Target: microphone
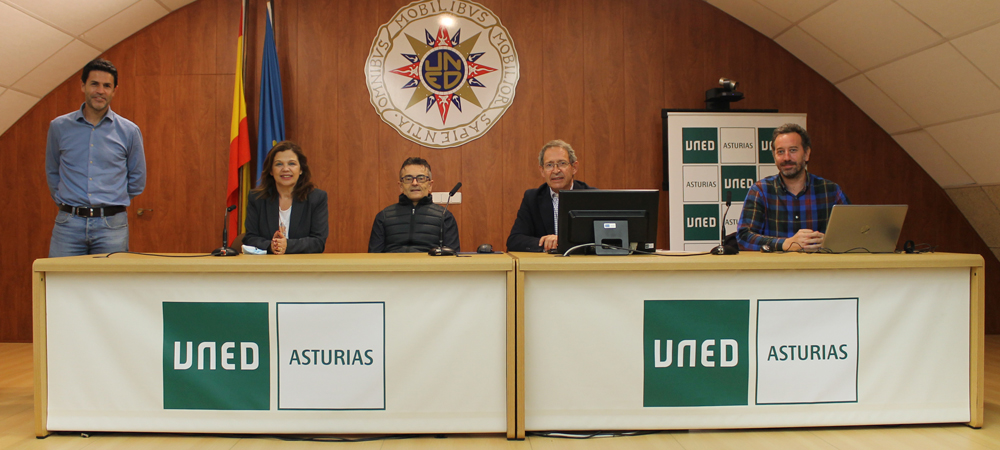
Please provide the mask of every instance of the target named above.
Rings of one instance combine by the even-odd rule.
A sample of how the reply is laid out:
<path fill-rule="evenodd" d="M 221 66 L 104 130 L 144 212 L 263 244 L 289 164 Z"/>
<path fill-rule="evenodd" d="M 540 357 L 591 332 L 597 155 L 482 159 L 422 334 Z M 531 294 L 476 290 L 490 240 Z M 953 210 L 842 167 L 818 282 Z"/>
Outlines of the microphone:
<path fill-rule="evenodd" d="M 452 197 L 458 192 L 462 185 L 459 181 L 449 193 L 446 205 L 446 211 L 442 214 L 439 246 L 431 249 L 427 252 L 431 256 L 457 256 L 457 253 L 451 248 L 444 246 L 443 241 L 444 227 L 444 223 L 450 203 Z"/>
<path fill-rule="evenodd" d="M 720 239 L 720 245 L 715 247 L 711 251 L 712 254 L 721 255 L 727 255 L 738 254 L 739 248 L 725 247 L 725 239 L 726 235 L 725 228 L 725 224 L 729 209 L 732 202 L 732 191 L 727 191 L 726 205 L 721 226 Z"/>
<path fill-rule="evenodd" d="M 238 207 L 234 205 L 227 208 L 224 217 L 224 225 L 222 237 L 222 246 L 212 252 L 212 256 L 236 256 L 237 252 L 232 248 L 228 247 L 228 217 L 229 213 Z"/>

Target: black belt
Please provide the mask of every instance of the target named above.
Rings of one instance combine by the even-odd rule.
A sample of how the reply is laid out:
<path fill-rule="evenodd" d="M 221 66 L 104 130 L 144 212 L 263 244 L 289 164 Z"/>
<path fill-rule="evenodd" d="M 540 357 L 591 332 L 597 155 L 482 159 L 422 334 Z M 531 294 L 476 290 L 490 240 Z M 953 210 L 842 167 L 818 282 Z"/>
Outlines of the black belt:
<path fill-rule="evenodd" d="M 95 208 L 91 207 L 75 207 L 67 205 L 59 205 L 59 209 L 62 211 L 83 217 L 105 217 L 114 215 L 126 211 L 126 206 L 117 206 L 99 207 Z"/>

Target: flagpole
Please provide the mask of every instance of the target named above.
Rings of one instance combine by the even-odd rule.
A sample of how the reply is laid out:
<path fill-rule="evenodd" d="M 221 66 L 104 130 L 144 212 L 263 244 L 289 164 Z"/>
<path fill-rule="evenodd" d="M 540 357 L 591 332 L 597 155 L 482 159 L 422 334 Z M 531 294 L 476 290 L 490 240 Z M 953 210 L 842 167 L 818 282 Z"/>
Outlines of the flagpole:
<path fill-rule="evenodd" d="M 237 67 L 234 73 L 233 109 L 230 130 L 229 165 L 227 174 L 226 203 L 227 207 L 237 207 L 241 210 L 235 215 L 229 215 L 228 228 L 234 231 L 234 236 L 245 232 L 245 221 L 247 197 L 249 190 L 249 170 L 245 166 L 250 162 L 251 154 L 249 146 L 249 137 L 246 113 L 245 88 L 245 66 L 246 48 L 245 44 L 246 8 L 247 0 L 241 0 L 241 19 L 237 43 Z"/>
<path fill-rule="evenodd" d="M 240 174 L 240 198 L 238 214 L 238 226 L 239 234 L 243 234 L 247 231 L 245 226 L 247 210 L 249 192 L 251 188 L 251 184 L 249 164 L 245 164 L 239 168 Z M 245 87 L 246 73 L 246 64 L 247 46 L 245 38 L 246 34 L 245 32 L 247 24 L 247 16 L 246 12 L 247 0 L 241 0 L 241 26 L 243 38 L 242 53 L 239 57 L 244 61 L 241 65 L 244 73 L 240 74 Z"/>

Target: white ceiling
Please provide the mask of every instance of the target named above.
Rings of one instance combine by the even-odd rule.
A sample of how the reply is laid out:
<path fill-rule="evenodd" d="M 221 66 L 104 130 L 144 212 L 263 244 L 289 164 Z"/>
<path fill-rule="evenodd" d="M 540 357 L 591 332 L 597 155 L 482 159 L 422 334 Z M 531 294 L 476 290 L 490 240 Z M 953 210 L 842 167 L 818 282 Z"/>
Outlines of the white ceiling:
<path fill-rule="evenodd" d="M 1000 90 L 1000 60 L 995 53 L 1000 46 L 1000 0 L 704 0 L 770 37 L 834 84 L 892 136 L 944 188 L 1000 184 Z M 194 0 L 0 0 L 0 59 L 6 63 L 0 67 L 0 134 L 7 129 L 41 98 L 97 55 L 135 32 Z"/>
<path fill-rule="evenodd" d="M 1000 61 L 996 49 L 1000 48 L 1000 0 L 705 0 L 771 38 L 834 84 L 884 129 L 944 188 L 1000 184 Z"/>
<path fill-rule="evenodd" d="M 173 11 L 195 0 L 0 0 L 0 61 L 5 61 L 0 67 L 0 133 L 4 132 L 45 95 L 79 70 L 90 60 L 129 36 Z"/>

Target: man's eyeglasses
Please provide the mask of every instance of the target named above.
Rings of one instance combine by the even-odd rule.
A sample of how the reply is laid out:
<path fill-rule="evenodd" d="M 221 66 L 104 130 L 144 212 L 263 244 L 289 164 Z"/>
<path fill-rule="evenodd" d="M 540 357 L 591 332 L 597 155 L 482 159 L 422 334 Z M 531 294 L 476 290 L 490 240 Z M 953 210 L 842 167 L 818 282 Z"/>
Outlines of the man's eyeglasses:
<path fill-rule="evenodd" d="M 407 175 L 400 178 L 400 181 L 407 184 L 411 184 L 415 180 L 421 184 L 425 183 L 431 180 L 430 176 L 422 175 L 415 176 Z"/>
<path fill-rule="evenodd" d="M 550 162 L 543 165 L 544 169 L 551 171 L 557 167 L 562 170 L 566 169 L 570 166 L 570 162 L 564 161 L 554 162 L 556 163 Z"/>

